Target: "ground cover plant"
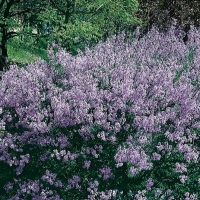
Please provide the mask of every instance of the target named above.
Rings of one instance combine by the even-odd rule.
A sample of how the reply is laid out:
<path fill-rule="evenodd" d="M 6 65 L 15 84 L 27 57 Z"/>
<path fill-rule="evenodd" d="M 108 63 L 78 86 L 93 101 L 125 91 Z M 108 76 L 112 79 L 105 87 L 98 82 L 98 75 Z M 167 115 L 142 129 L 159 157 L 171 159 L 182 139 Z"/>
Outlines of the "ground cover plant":
<path fill-rule="evenodd" d="M 0 83 L 0 106 L 2 110 L 0 116 L 5 125 L 6 133 L 0 136 L 0 189 L 1 199 L 92 199 L 175 199 L 198 199 L 200 195 L 199 187 L 200 181 L 200 171 L 199 158 L 200 142 L 199 138 L 200 130 L 200 94 L 199 90 L 200 60 L 200 41 L 199 30 L 192 28 L 189 33 L 187 45 L 182 42 L 182 35 L 171 28 L 167 34 L 160 34 L 155 27 L 145 36 L 137 41 L 138 32 L 134 40 L 125 39 L 123 32 L 117 39 L 113 36 L 104 43 L 100 43 L 93 49 L 80 52 L 75 58 L 54 43 L 48 50 L 48 62 L 40 60 L 21 69 L 16 66 L 11 66 L 9 71 L 4 74 Z"/>

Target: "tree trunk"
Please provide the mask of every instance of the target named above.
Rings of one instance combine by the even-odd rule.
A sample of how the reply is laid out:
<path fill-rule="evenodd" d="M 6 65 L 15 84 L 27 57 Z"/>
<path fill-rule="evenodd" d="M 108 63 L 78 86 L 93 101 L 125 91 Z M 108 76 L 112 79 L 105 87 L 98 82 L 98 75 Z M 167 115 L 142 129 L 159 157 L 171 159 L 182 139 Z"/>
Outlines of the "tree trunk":
<path fill-rule="evenodd" d="M 7 33 L 6 35 L 7 31 L 6 32 L 5 28 L 3 28 L 1 41 L 0 46 L 0 72 L 2 75 L 2 72 L 7 70 L 7 64 L 8 66 L 7 60 L 8 56 L 6 44 L 7 40 Z M 1 76 L 0 79 L 1 81 Z"/>

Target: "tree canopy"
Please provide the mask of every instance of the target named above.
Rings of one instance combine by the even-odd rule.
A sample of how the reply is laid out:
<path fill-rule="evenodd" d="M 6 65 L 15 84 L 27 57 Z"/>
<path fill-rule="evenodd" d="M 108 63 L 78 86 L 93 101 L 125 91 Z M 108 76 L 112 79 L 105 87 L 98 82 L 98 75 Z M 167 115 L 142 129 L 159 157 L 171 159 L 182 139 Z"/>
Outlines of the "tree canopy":
<path fill-rule="evenodd" d="M 73 47 L 80 48 L 84 48 L 84 44 L 89 44 L 98 42 L 100 40 L 104 40 L 113 34 L 117 34 L 121 31 L 131 27 L 142 22 L 140 20 L 134 17 L 134 13 L 135 13 L 139 5 L 136 0 L 102 0 L 92 1 L 80 0 L 74 1 L 70 0 L 69 2 L 63 1 L 63 0 L 58 3 L 54 0 L 50 0 L 53 7 L 46 12 L 46 15 L 42 17 L 49 26 L 55 28 L 51 33 L 51 38 L 64 47 L 68 50 L 72 50 Z"/>
<path fill-rule="evenodd" d="M 42 1 L 38 0 L 0 0 L 0 70 L 1 72 L 6 65 L 6 59 L 8 58 L 7 47 L 6 45 L 8 40 L 13 37 L 19 36 L 26 41 L 26 38 L 33 37 L 37 42 L 44 37 L 47 42 L 51 42 L 54 40 L 61 46 L 75 53 L 77 52 L 77 48 L 84 49 L 85 45 L 94 44 L 100 40 L 104 40 L 113 34 L 117 34 L 124 29 L 130 29 L 133 25 L 142 23 L 141 21 L 134 17 L 134 13 L 137 9 L 139 5 L 136 0 L 98 0 L 94 1 L 84 0 L 62 0 L 58 1 L 54 0 L 46 0 Z"/>
<path fill-rule="evenodd" d="M 8 56 L 7 49 L 7 41 L 11 38 L 18 36 L 24 35 L 24 36 L 28 35 L 32 35 L 33 37 L 34 33 L 33 32 L 29 30 L 24 28 L 28 21 L 35 13 L 40 14 L 41 14 L 45 11 L 44 6 L 45 6 L 47 2 L 38 0 L 1 0 L 0 3 L 0 71 L 4 71 L 3 70 L 7 65 L 7 61 L 6 61 Z M 32 17 L 32 23 L 34 19 L 33 17 Z"/>

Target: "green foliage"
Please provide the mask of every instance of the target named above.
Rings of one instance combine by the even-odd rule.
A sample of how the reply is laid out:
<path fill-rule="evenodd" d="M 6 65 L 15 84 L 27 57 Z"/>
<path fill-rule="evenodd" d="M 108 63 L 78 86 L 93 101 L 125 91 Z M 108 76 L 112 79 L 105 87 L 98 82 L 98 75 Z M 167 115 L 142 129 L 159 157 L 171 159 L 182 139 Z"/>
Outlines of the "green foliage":
<path fill-rule="evenodd" d="M 68 12 L 69 17 L 67 23 L 66 22 L 65 15 L 61 12 L 58 14 L 57 10 L 51 8 L 52 12 L 48 11 L 42 16 L 43 20 L 47 22 L 55 28 L 51 33 L 51 37 L 60 45 L 75 54 L 77 54 L 78 49 L 84 50 L 87 45 L 93 45 L 97 44 L 100 40 L 104 40 L 114 34 L 118 33 L 123 30 L 135 24 L 139 24 L 142 22 L 134 17 L 134 13 L 139 5 L 137 1 L 133 0 L 113 1 L 114 0 L 106 1 L 101 0 L 95 1 L 86 1 L 80 0 L 75 3 L 73 11 Z"/>
<path fill-rule="evenodd" d="M 6 8 L 8 2 L 4 2 L 2 7 L 0 7 L 1 14 L 0 15 L 0 22 L 3 24 L 0 27 L 0 41 L 3 37 L 1 27 L 4 26 L 7 32 L 13 32 L 10 38 L 7 38 L 8 42 L 13 37 L 19 37 L 22 41 L 19 46 L 18 44 L 14 46 L 15 40 L 10 41 L 7 46 L 8 48 L 8 55 L 13 61 L 18 62 L 27 63 L 33 61 L 33 58 L 38 58 L 38 53 L 40 53 L 42 58 L 46 60 L 46 52 L 37 49 L 46 49 L 48 44 L 55 40 L 58 45 L 63 47 L 73 55 L 77 55 L 79 49 L 84 51 L 86 45 L 91 47 L 95 45 L 101 40 L 105 41 L 109 37 L 114 34 L 117 34 L 125 29 L 129 30 L 136 24 L 141 24 L 141 20 L 138 20 L 134 15 L 139 5 L 137 0 L 110 0 L 106 1 L 102 0 L 93 1 L 77 0 L 79 1 L 71 0 L 62 0 L 58 2 L 54 0 L 44 1 L 31 0 L 31 1 L 18 3 L 12 2 L 7 16 L 5 18 Z M 36 56 L 29 55 L 29 52 Z"/>

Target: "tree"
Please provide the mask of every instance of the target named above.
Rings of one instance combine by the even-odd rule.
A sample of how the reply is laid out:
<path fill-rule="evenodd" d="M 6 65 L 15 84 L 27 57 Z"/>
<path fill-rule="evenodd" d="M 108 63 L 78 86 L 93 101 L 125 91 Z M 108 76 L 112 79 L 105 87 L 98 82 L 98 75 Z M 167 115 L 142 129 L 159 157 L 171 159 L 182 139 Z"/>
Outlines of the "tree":
<path fill-rule="evenodd" d="M 50 0 L 52 8 L 47 10 L 45 13 L 46 15 L 41 16 L 45 23 L 49 23 L 53 30 L 49 36 L 49 41 L 54 40 L 60 45 L 65 48 L 69 51 L 76 53 L 77 48 L 83 50 L 86 45 L 93 45 L 101 40 L 105 41 L 109 37 L 114 34 L 118 34 L 122 30 L 132 27 L 137 24 L 141 24 L 141 21 L 134 17 L 134 13 L 137 9 L 139 5 L 136 0 L 98 0 L 94 1 L 82 0 L 70 0 L 66 1 L 62 0 L 58 2 L 59 1 L 54 0 Z"/>
<path fill-rule="evenodd" d="M 84 49 L 85 45 L 95 44 L 100 40 L 104 40 L 113 34 L 119 33 L 119 32 L 128 27 L 141 23 L 141 21 L 134 17 L 134 13 L 139 5 L 136 0 L 99 0 L 95 1 L 81 0 L 62 0 L 58 1 L 54 0 L 46 0 L 42 1 L 38 0 L 0 0 L 0 40 L 1 44 L 0 53 L 0 71 L 5 71 L 8 56 L 6 44 L 9 39 L 18 36 L 25 38 L 29 36 L 34 37 L 39 41 L 40 38 L 46 38 L 47 43 L 54 40 L 61 46 L 72 52 L 77 53 L 77 48 Z M 33 33 L 33 29 L 37 29 L 37 32 Z"/>
<path fill-rule="evenodd" d="M 190 25 L 194 25 L 197 29 L 198 28 L 200 20 L 200 1 L 196 0 L 192 1 L 188 0 L 156 0 L 138 0 L 139 4 L 139 9 L 136 11 L 135 16 L 140 18 L 144 23 L 144 34 L 145 34 L 152 28 L 153 24 L 157 26 L 158 27 L 160 31 L 166 31 L 169 29 L 170 25 L 173 21 L 176 21 L 176 27 L 183 29 L 186 33 L 190 30 Z M 187 40 L 187 33 L 183 41 L 186 42 Z"/>
<path fill-rule="evenodd" d="M 8 57 L 7 48 L 7 41 L 11 38 L 22 35 L 30 35 L 28 34 L 34 35 L 33 33 L 28 31 L 24 29 L 25 19 L 31 16 L 35 13 L 41 14 L 44 10 L 44 6 L 46 5 L 47 1 L 33 0 L 1 0 L 0 3 L 0 71 L 5 71 L 8 64 L 7 61 Z M 21 23 L 18 22 L 21 21 Z"/>

